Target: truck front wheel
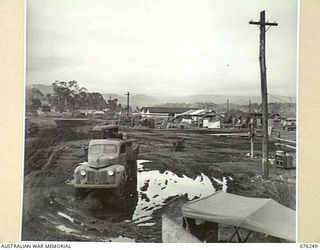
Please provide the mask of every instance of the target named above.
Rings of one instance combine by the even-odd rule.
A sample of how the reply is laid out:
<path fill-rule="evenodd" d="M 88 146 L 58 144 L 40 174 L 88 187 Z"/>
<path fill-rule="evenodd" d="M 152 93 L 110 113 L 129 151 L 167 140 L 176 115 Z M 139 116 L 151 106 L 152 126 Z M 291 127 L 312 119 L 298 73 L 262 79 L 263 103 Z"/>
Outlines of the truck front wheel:
<path fill-rule="evenodd" d="M 75 196 L 76 200 L 83 200 L 81 199 L 85 198 L 86 194 L 86 190 L 83 188 L 75 188 Z"/>

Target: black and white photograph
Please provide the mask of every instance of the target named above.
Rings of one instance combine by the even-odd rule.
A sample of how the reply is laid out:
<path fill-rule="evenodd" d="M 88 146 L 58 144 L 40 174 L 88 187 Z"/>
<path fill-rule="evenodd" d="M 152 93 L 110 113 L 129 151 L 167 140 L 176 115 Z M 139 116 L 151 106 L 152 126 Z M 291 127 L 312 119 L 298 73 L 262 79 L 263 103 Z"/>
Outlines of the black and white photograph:
<path fill-rule="evenodd" d="M 21 241 L 162 243 L 296 243 L 297 176 L 298 162 L 296 151 L 297 147 L 299 0 L 85 0 L 26 0 L 26 30 L 23 185 L 21 219 Z"/>

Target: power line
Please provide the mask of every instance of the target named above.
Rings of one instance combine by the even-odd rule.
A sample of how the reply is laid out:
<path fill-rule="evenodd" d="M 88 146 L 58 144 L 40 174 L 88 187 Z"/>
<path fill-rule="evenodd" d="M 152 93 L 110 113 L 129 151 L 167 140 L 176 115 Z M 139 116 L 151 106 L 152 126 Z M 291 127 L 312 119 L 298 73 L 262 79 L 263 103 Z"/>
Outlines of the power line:
<path fill-rule="evenodd" d="M 282 97 L 277 96 L 274 94 L 272 94 L 268 93 L 269 96 L 282 101 L 284 102 L 288 102 L 293 103 L 293 102 L 290 96 L 286 97 L 284 97 L 290 99 L 288 100 L 287 100 Z"/>

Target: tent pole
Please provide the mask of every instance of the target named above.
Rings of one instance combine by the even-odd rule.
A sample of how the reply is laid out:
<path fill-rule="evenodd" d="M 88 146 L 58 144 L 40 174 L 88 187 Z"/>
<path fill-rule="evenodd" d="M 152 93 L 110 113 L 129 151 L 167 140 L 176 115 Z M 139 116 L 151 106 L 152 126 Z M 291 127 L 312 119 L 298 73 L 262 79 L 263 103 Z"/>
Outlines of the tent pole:
<path fill-rule="evenodd" d="M 236 233 L 238 238 L 238 242 L 242 243 L 242 240 L 240 236 L 239 231 L 240 228 L 239 227 L 235 227 L 237 228 Z"/>
<path fill-rule="evenodd" d="M 251 229 L 248 234 L 244 240 L 243 242 L 245 243 L 248 239 L 252 232 Z"/>
<path fill-rule="evenodd" d="M 234 237 L 235 236 L 237 232 L 235 231 L 231 237 L 229 238 L 229 242 L 231 242 Z"/>
<path fill-rule="evenodd" d="M 234 234 L 230 237 L 229 242 L 231 242 L 231 241 L 234 237 L 236 234 L 238 237 L 238 241 L 241 242 L 242 242 L 241 238 L 238 231 L 239 231 L 240 228 L 235 226 L 234 225 L 235 230 Z"/>

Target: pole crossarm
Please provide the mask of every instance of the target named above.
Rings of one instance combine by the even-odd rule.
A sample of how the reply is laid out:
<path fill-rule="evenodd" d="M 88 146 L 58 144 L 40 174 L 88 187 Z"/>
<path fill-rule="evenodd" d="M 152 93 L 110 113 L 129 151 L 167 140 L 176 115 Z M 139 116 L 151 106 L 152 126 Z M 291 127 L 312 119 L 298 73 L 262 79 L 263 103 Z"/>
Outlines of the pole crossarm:
<path fill-rule="evenodd" d="M 249 24 L 258 25 L 273 26 L 278 26 L 278 23 L 274 22 L 272 23 L 266 22 L 254 21 L 250 21 Z"/>

